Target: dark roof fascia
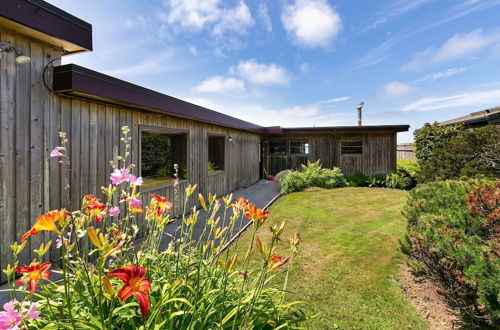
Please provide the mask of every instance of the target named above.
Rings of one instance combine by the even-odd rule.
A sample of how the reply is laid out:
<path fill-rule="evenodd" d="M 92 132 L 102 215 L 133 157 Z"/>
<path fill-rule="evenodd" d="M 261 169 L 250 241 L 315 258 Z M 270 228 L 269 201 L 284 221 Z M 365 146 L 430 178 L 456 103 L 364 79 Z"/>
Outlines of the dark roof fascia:
<path fill-rule="evenodd" d="M 342 126 L 320 127 L 296 127 L 292 128 L 270 127 L 266 127 L 264 133 L 269 135 L 278 134 L 308 134 L 306 135 L 315 134 L 325 134 L 348 133 L 355 133 L 378 132 L 401 132 L 408 131 L 410 126 L 408 125 L 371 125 L 369 126 Z"/>
<path fill-rule="evenodd" d="M 0 0 L 0 16 L 55 38 L 66 41 L 88 50 L 92 50 L 92 25 L 42 0 Z"/>
<path fill-rule="evenodd" d="M 98 72 L 73 64 L 65 65 L 54 67 L 53 86 L 54 92 L 69 94 L 87 95 L 90 99 L 94 97 L 100 100 L 106 100 L 106 102 L 132 107 L 146 108 L 158 112 L 170 115 L 183 117 L 218 125 L 258 133 L 262 133 L 264 127 L 248 122 L 166 95 Z"/>

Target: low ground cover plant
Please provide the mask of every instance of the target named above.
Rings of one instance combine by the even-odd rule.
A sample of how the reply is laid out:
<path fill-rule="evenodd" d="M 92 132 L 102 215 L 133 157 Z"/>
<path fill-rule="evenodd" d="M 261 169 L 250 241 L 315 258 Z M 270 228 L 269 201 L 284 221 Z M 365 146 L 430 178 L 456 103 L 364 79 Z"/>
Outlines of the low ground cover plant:
<path fill-rule="evenodd" d="M 328 188 L 338 188 L 347 186 L 347 181 L 344 177 L 339 168 L 328 169 L 323 168 L 319 160 L 315 162 L 310 162 L 306 165 L 302 164 L 300 169 L 289 173 L 284 178 L 280 180 L 281 190 L 281 194 L 287 194 L 298 191 L 302 191 L 307 188 L 311 187 Z"/>
<path fill-rule="evenodd" d="M 500 178 L 500 136 L 500 125 L 488 125 L 483 127 L 467 129 L 462 126 L 441 127 L 437 123 L 431 124 L 427 123 L 420 129 L 415 132 L 415 139 L 416 155 L 421 166 L 420 177 L 422 181 L 457 179 L 471 177 L 489 177 Z"/>
<path fill-rule="evenodd" d="M 297 302 L 285 302 L 286 282 L 276 286 L 271 280 L 287 276 L 289 266 L 297 255 L 301 237 L 297 233 L 286 247 L 278 247 L 285 225 L 271 226 L 269 240 L 261 239 L 255 232 L 266 222 L 269 212 L 258 208 L 242 198 L 207 196 L 197 195 L 202 209 L 186 210 L 187 200 L 196 194 L 196 185 L 185 188 L 186 198 L 177 235 L 163 248 L 164 227 L 175 219 L 170 215 L 174 203 L 161 196 L 152 194 L 150 204 L 144 208 L 140 194 L 142 179 L 132 174 L 135 167 L 127 162 L 130 138 L 128 127 L 123 127 L 125 154 L 114 161 L 109 187 L 102 187 L 102 199 L 92 195 L 84 195 L 81 210 L 54 210 L 39 216 L 31 229 L 11 246 L 13 253 L 12 262 L 4 271 L 11 287 L 10 300 L 0 312 L 0 329 L 203 329 L 276 328 L 294 328 L 306 319 Z M 20 265 L 18 257 L 32 236 L 37 235 L 44 230 L 57 234 L 57 240 L 44 242 L 35 252 L 39 256 L 28 265 Z M 234 247 L 222 249 L 235 232 L 235 227 L 244 217 L 251 221 L 251 242 L 244 247 L 240 246 L 241 254 L 234 253 Z M 62 144 L 50 153 L 64 166 L 68 166 L 66 134 L 61 133 Z M 194 228 L 202 213 L 206 213 L 206 223 L 200 237 L 194 237 Z M 47 260 L 46 253 L 54 246 L 60 250 L 61 260 L 56 264 Z M 249 257 L 256 250 L 260 256 L 258 264 L 249 264 Z M 179 190 L 176 165 L 174 188 Z M 139 232 L 146 233 L 141 241 L 136 239 Z"/>
<path fill-rule="evenodd" d="M 500 258 L 500 181 L 469 180 L 467 181 L 439 181 L 421 185 L 411 191 L 405 213 L 408 220 L 408 231 L 404 249 L 408 254 L 412 265 L 416 271 L 420 271 L 429 275 L 440 283 L 449 301 L 455 306 L 459 307 L 462 314 L 467 321 L 476 326 L 481 325 L 500 326 Z"/>

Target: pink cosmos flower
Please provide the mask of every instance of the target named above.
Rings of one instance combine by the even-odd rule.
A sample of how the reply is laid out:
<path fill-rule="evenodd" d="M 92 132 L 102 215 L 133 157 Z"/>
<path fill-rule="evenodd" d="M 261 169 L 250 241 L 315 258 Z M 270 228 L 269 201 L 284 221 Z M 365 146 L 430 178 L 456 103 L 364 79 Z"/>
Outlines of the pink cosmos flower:
<path fill-rule="evenodd" d="M 127 168 L 123 168 L 121 169 L 115 169 L 115 171 L 110 175 L 110 179 L 112 183 L 112 184 L 117 185 L 123 183 L 121 182 L 129 181 L 129 169 Z"/>
<path fill-rule="evenodd" d="M 8 302 L 3 305 L 4 311 L 0 312 L 0 330 L 9 329 L 18 329 L 18 327 L 21 323 L 23 318 L 22 317 L 15 308 L 15 303 L 17 302 L 15 299 Z"/>
<path fill-rule="evenodd" d="M 120 214 L 120 208 L 118 206 L 114 206 L 114 207 L 109 208 L 108 212 L 110 216 L 116 217 L 117 216 Z"/>
<path fill-rule="evenodd" d="M 62 236 L 61 238 L 60 234 L 56 240 L 56 248 L 59 249 L 60 249 L 63 243 Z"/>
<path fill-rule="evenodd" d="M 143 180 L 142 177 L 136 177 L 135 175 L 129 174 L 126 180 L 126 181 L 130 182 L 131 185 L 137 186 L 141 186 L 143 184 Z"/>
<path fill-rule="evenodd" d="M 27 315 L 28 318 L 33 319 L 39 319 L 40 311 L 37 311 L 36 308 L 36 304 L 34 303 L 32 303 L 29 308 L 26 315 Z"/>
<path fill-rule="evenodd" d="M 50 154 L 50 157 L 63 157 L 64 155 L 64 154 L 60 152 L 64 150 L 64 148 L 62 147 L 57 147 L 53 149 Z"/>

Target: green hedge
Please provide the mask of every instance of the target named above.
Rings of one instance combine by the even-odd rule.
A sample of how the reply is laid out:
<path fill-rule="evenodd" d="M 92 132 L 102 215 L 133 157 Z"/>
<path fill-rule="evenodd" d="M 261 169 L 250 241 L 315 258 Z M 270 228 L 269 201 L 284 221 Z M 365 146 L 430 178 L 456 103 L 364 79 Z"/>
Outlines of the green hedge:
<path fill-rule="evenodd" d="M 490 125 L 478 128 L 470 129 L 466 129 L 462 126 L 442 127 L 436 123 L 432 124 L 427 123 L 420 129 L 415 132 L 415 141 L 416 155 L 421 166 L 420 177 L 422 181 L 429 181 L 453 179 L 458 179 L 466 177 L 500 177 L 500 125 Z"/>
<path fill-rule="evenodd" d="M 411 263 L 416 271 L 422 271 L 440 282 L 445 289 L 446 296 L 452 304 L 459 307 L 465 319 L 476 325 L 487 323 L 491 326 L 498 326 L 500 315 L 500 265 L 499 261 L 500 209 L 500 182 L 470 180 L 468 181 L 438 181 L 419 186 L 411 191 L 405 212 L 408 219 L 408 230 L 404 250 L 409 254 Z"/>

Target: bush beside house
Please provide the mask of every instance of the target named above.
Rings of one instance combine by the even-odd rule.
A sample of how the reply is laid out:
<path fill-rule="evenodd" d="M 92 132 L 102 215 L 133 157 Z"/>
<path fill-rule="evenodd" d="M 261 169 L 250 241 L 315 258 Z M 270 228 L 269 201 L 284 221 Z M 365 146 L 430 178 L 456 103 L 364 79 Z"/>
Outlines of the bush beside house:
<path fill-rule="evenodd" d="M 452 304 L 459 308 L 465 319 L 477 325 L 487 323 L 491 325 L 500 325 L 500 281 L 499 245 L 500 225 L 500 182 L 471 180 L 467 181 L 439 181 L 419 186 L 411 192 L 405 211 L 408 221 L 407 240 L 403 249 L 409 254 L 411 263 L 415 270 L 426 274 L 437 281 L 445 291 L 445 295 Z"/>

